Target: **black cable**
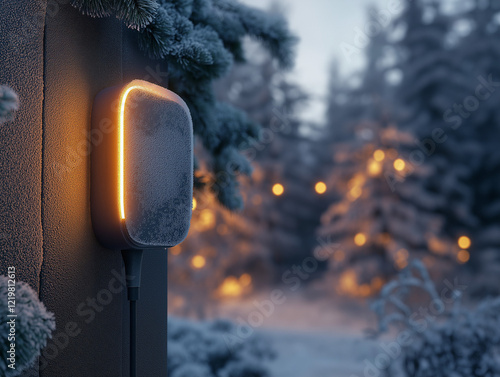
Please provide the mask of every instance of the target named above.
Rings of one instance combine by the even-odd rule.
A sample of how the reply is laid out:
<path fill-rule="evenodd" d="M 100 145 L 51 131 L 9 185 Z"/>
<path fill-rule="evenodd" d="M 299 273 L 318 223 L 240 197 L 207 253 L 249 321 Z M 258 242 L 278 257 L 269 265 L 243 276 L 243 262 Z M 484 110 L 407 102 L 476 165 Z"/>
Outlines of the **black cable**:
<path fill-rule="evenodd" d="M 137 363 L 136 359 L 137 355 L 137 350 L 136 339 L 137 333 L 136 329 L 137 325 L 137 301 L 139 298 L 139 292 L 141 276 L 142 262 L 142 258 L 143 254 L 142 250 L 122 250 L 122 256 L 124 261 L 126 278 L 127 290 L 128 299 L 130 303 L 130 377 L 137 377 Z"/>
<path fill-rule="evenodd" d="M 137 373 L 136 353 L 137 351 L 136 345 L 136 341 L 137 311 L 137 301 L 133 300 L 130 303 L 130 377 L 136 377 Z"/>

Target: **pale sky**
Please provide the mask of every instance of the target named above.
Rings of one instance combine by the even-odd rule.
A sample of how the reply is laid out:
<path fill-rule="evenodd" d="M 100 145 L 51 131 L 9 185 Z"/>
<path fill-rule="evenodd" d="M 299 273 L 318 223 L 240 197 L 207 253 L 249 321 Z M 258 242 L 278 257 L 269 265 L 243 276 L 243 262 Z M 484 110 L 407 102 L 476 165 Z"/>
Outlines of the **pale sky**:
<path fill-rule="evenodd" d="M 288 12 L 287 17 L 292 31 L 302 39 L 299 45 L 295 69 L 292 72 L 291 77 L 304 87 L 313 97 L 307 111 L 303 114 L 303 118 L 307 120 L 321 121 L 325 112 L 324 99 L 327 89 L 329 65 L 333 58 L 337 57 L 345 74 L 351 73 L 362 67 L 363 61 L 361 54 L 351 55 L 350 60 L 342 51 L 341 46 L 343 42 L 353 45 L 357 29 L 364 29 L 366 25 L 366 7 L 370 4 L 376 4 L 380 9 L 391 10 L 391 15 L 395 15 L 390 7 L 395 0 L 280 0 Z M 261 8 L 268 8 L 272 0 L 240 0 L 249 5 Z"/>

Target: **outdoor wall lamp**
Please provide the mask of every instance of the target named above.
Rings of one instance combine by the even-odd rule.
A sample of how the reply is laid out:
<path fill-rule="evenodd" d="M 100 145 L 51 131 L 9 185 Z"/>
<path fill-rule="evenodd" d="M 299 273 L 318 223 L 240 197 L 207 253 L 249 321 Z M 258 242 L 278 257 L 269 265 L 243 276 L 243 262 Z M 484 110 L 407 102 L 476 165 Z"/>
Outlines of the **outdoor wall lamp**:
<path fill-rule="evenodd" d="M 191 220 L 193 176 L 193 134 L 191 117 L 187 106 L 181 98 L 169 90 L 142 80 L 134 80 L 127 84 L 104 89 L 95 98 L 92 114 L 91 197 L 91 215 L 94 232 L 100 243 L 110 249 L 121 249 L 127 277 L 128 296 L 131 306 L 130 377 L 136 376 L 136 302 L 139 296 L 140 277 L 143 249 L 164 248 L 177 245 L 186 237 Z"/>

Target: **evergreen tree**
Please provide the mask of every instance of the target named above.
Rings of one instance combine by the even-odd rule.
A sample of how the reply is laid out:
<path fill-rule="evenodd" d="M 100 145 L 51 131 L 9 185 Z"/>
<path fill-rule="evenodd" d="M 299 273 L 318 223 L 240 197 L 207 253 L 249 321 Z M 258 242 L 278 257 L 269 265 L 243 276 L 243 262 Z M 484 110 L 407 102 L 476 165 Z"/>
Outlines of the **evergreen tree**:
<path fill-rule="evenodd" d="M 429 171 L 424 179 L 410 175 L 398 189 L 403 193 L 411 187 L 420 187 L 421 195 L 415 195 L 413 200 L 422 213 L 433 213 L 443 217 L 443 226 L 438 238 L 450 245 L 448 251 L 452 254 L 457 252 L 453 246 L 462 235 L 470 235 L 471 230 L 478 226 L 478 221 L 473 212 L 474 200 L 474 192 L 471 184 L 474 174 L 480 163 L 480 144 L 464 129 L 456 129 L 449 119 L 457 103 L 462 103 L 470 90 L 466 73 L 461 65 L 456 44 L 449 43 L 453 36 L 451 26 L 454 18 L 443 13 L 438 2 L 413 1 L 409 5 L 399 21 L 406 25 L 406 33 L 398 45 L 403 57 L 400 67 L 404 77 L 396 92 L 404 111 L 399 123 L 401 127 L 415 134 L 419 140 L 412 149 L 406 152 L 405 158 L 414 166 L 420 165 Z M 430 202 L 424 200 L 429 197 L 433 198 Z"/>
<path fill-rule="evenodd" d="M 449 89 L 445 66 L 457 67 L 442 52 L 448 29 L 447 21 L 433 4 L 424 9 L 424 3 L 416 1 L 409 4 L 398 23 L 405 23 L 406 32 L 398 44 L 404 60 L 397 63 L 404 76 L 393 98 L 393 89 L 385 77 L 387 67 L 384 63 L 387 40 L 383 32 L 372 39 L 366 51 L 366 68 L 361 75 L 362 81 L 358 87 L 344 89 L 349 106 L 357 106 L 356 116 L 338 116 L 336 98 L 338 87 L 331 87 L 328 126 L 342 129 L 342 137 L 331 142 L 334 158 L 332 171 L 328 182 L 335 192 L 334 202 L 323 216 L 319 235 L 339 247 L 330 260 L 331 270 L 343 270 L 340 280 L 339 290 L 355 295 L 366 296 L 380 288 L 381 282 L 414 258 L 423 258 L 428 265 L 443 265 L 442 261 L 458 258 L 465 259 L 457 244 L 458 234 L 451 231 L 474 219 L 468 210 L 472 197 L 463 197 L 470 193 L 464 183 L 457 185 L 458 179 L 466 180 L 472 171 L 463 157 L 455 167 L 450 159 L 457 158 L 456 142 L 450 142 L 446 150 L 441 144 L 430 158 L 421 149 L 427 146 L 418 139 L 433 135 L 432 130 L 443 125 L 442 117 Z M 400 123 L 395 121 L 398 117 L 391 115 L 390 102 L 397 106 L 401 101 L 403 109 Z M 430 20 L 424 22 L 424 10 L 434 12 Z M 463 88 L 463 76 L 450 86 Z M 424 155 L 425 164 L 414 157 Z M 447 208 L 451 202 L 455 207 Z"/>
<path fill-rule="evenodd" d="M 171 249 L 169 259 L 170 309 L 175 314 L 205 316 L 216 310 L 215 301 L 238 298 L 261 288 L 278 278 L 280 269 L 309 254 L 313 246 L 315 222 L 319 216 L 319 210 L 312 214 L 315 205 L 314 201 L 313 164 L 306 168 L 303 162 L 304 152 L 298 152 L 297 145 L 307 139 L 298 135 L 300 124 L 295 115 L 306 97 L 300 88 L 288 82 L 271 58 L 261 50 L 252 50 L 252 60 L 244 64 L 237 64 L 228 75 L 216 84 L 215 89 L 219 100 L 226 101 L 248 113 L 252 121 L 263 124 L 261 141 L 245 147 L 243 153 L 253 164 L 254 170 L 251 177 L 241 177 L 243 198 L 247 204 L 242 212 L 231 212 L 216 201 L 212 193 L 206 189 L 196 194 L 197 206 L 193 214 L 192 228 L 185 242 L 178 247 Z M 274 195 L 272 190 L 275 183 L 283 184 L 286 193 L 279 197 Z M 199 169 L 209 176 L 206 164 L 207 159 L 203 158 Z M 195 281 L 200 288 L 194 293 L 191 286 Z M 308 231 L 305 223 L 311 224 Z"/>
<path fill-rule="evenodd" d="M 244 61 L 242 42 L 246 36 L 257 39 L 279 63 L 283 69 L 292 66 L 293 48 L 297 39 L 289 33 L 286 19 L 276 14 L 271 14 L 248 7 L 233 0 L 136 0 L 73 0 L 73 4 L 84 13 L 97 17 L 105 17 L 113 14 L 123 20 L 127 26 L 139 30 L 139 45 L 150 57 L 167 61 L 169 69 L 169 88 L 178 93 L 188 104 L 193 119 L 194 131 L 211 158 L 210 168 L 217 178 L 211 187 L 221 203 L 231 209 L 241 208 L 243 203 L 238 188 L 237 176 L 241 173 L 250 174 L 252 167 L 239 151 L 258 137 L 258 126 L 253 122 L 249 121 L 245 114 L 228 105 L 217 101 L 211 83 L 228 72 L 234 61 Z"/>
<path fill-rule="evenodd" d="M 497 146 L 497 142 L 500 136 L 500 111 L 497 104 L 500 100 L 500 93 L 490 86 L 483 84 L 489 81 L 500 82 L 500 68 L 498 64 L 500 57 L 500 28 L 497 20 L 500 12 L 500 3 L 493 1 L 476 0 L 472 8 L 460 15 L 460 20 L 471 25 L 471 32 L 459 41 L 458 46 L 462 63 L 468 73 L 470 93 L 473 97 L 460 105 L 474 106 L 462 110 L 464 115 L 460 121 L 457 131 L 470 141 L 478 144 L 475 155 L 479 156 L 474 173 L 470 180 L 470 184 L 474 191 L 473 213 L 478 219 L 478 225 L 472 232 L 474 244 L 471 262 L 476 271 L 481 270 L 481 274 L 484 279 L 497 277 L 499 266 L 498 250 L 500 246 L 500 181 L 497 173 L 500 169 L 500 152 Z M 479 85 L 483 85 L 482 89 L 476 91 Z M 477 107 L 472 101 L 477 101 Z"/>

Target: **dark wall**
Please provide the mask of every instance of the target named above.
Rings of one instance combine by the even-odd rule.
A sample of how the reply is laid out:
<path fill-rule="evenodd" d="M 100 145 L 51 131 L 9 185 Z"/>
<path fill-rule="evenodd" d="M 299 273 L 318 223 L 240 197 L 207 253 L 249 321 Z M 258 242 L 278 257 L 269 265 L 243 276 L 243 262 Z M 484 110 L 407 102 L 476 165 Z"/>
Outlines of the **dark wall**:
<path fill-rule="evenodd" d="M 93 98 L 102 89 L 136 78 L 143 79 L 166 86 L 164 69 L 157 63 L 144 58 L 138 51 L 134 33 L 124 29 L 117 19 L 95 19 L 81 15 L 64 0 L 51 0 L 45 14 L 45 1 L 28 0 L 4 1 L 0 0 L 0 84 L 10 85 L 20 96 L 22 106 L 14 121 L 3 125 L 0 140 L 1 205 L 0 214 L 0 243 L 2 250 L 0 273 L 5 273 L 7 266 L 14 265 L 18 270 L 18 279 L 28 282 L 38 293 L 48 309 L 55 313 L 57 325 L 56 336 L 42 354 L 39 371 L 24 374 L 48 377 L 128 376 L 128 305 L 125 292 L 121 283 L 122 264 L 120 251 L 107 250 L 99 245 L 92 232 L 89 201 L 90 175 L 89 142 L 90 120 Z M 141 376 L 166 376 L 166 319 L 167 315 L 166 252 L 150 251 L 145 254 L 142 289 L 139 304 L 138 364 Z M 34 14 L 41 14 L 35 26 L 25 33 Z M 26 39 L 21 42 L 11 35 L 16 33 Z"/>

